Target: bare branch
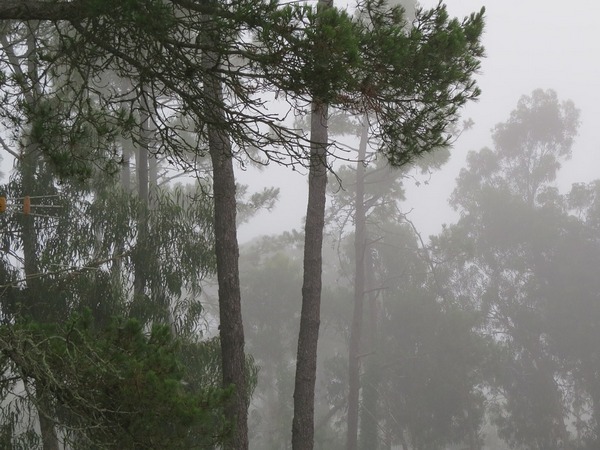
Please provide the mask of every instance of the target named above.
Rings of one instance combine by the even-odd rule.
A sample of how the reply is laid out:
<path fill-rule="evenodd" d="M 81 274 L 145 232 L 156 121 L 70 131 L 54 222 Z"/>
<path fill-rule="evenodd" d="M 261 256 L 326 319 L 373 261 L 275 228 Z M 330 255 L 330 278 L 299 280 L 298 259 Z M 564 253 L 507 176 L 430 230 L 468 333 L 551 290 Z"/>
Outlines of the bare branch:
<path fill-rule="evenodd" d="M 20 158 L 20 155 L 16 152 L 10 149 L 10 148 L 6 143 L 2 137 L 0 135 L 0 147 L 1 145 L 3 149 L 12 156 L 17 159 Z"/>

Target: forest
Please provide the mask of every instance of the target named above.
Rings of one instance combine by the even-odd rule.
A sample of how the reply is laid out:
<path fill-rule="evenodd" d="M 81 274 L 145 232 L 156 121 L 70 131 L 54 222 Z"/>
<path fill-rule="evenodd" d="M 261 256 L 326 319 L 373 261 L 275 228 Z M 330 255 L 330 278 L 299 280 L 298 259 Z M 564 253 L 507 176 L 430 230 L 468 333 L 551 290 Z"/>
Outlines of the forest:
<path fill-rule="evenodd" d="M 485 8 L 455 19 L 443 2 L 427 8 L 412 0 L 362 0 L 346 5 L 327 0 L 292 2 L 273 0 L 0 0 L 0 448 L 9 450 L 190 449 L 265 450 L 595 450 L 600 443 L 600 180 L 572 183 L 566 191 L 557 183 L 563 166 L 571 158 L 581 123 L 580 109 L 556 90 L 542 87 L 523 94 L 504 119 L 490 130 L 491 145 L 472 150 L 447 196 L 456 217 L 427 237 L 405 205 L 414 172 L 433 178 L 450 159 L 456 139 L 473 126 L 463 110 L 482 96 L 478 77 L 484 57 Z M 268 184 L 272 166 L 304 176 L 307 202 L 302 228 L 239 240 L 239 228 L 265 215 L 277 222 L 278 186 L 240 182 L 239 173 L 250 168 Z"/>

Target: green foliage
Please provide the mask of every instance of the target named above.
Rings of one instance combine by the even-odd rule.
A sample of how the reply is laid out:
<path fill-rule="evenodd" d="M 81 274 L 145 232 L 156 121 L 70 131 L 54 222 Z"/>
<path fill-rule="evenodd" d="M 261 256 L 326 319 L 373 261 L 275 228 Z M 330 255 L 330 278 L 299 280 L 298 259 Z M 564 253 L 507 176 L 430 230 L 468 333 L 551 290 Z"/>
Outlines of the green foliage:
<path fill-rule="evenodd" d="M 380 143 L 381 149 L 391 164 L 399 166 L 411 161 L 420 155 L 448 145 L 451 128 L 456 121 L 458 109 L 468 101 L 478 97 L 479 91 L 472 77 L 479 67 L 479 61 L 483 54 L 480 39 L 483 28 L 483 10 L 461 21 L 450 19 L 445 7 L 441 4 L 430 10 L 418 10 L 412 26 L 408 28 L 404 8 L 390 6 L 383 0 L 368 0 L 357 4 L 358 18 L 353 18 L 335 8 L 311 9 L 304 6 L 287 7 L 274 14 L 276 26 L 262 28 L 258 36 L 270 53 L 279 55 L 278 45 L 286 44 L 292 51 L 275 62 L 286 68 L 268 68 L 275 86 L 294 96 L 310 95 L 320 101 L 354 113 L 366 113 L 375 118 L 370 125 Z"/>
<path fill-rule="evenodd" d="M 23 113 L 29 124 L 28 139 L 36 143 L 37 150 L 41 152 L 57 175 L 63 180 L 69 178 L 73 179 L 88 180 L 93 176 L 95 170 L 99 167 L 109 173 L 115 173 L 118 167 L 117 163 L 116 151 L 113 145 L 115 138 L 122 130 L 118 124 L 119 118 L 111 118 L 101 108 L 89 101 L 79 101 L 77 105 L 77 114 L 73 115 L 73 108 L 72 99 L 64 98 L 64 94 L 59 91 L 36 100 L 35 104 L 25 105 Z"/>
<path fill-rule="evenodd" d="M 200 283 L 205 276 L 214 273 L 216 264 L 214 252 L 214 242 L 212 220 L 212 203 L 202 190 L 202 186 L 186 187 L 179 186 L 172 189 L 154 191 L 154 206 L 148 210 L 148 234 L 145 240 L 136 244 L 132 252 L 130 261 L 133 272 L 136 262 L 141 263 L 147 283 L 148 296 L 133 299 L 130 310 L 133 315 L 143 320 L 158 320 L 164 323 L 169 323 L 169 308 L 174 300 L 178 312 L 178 316 L 189 321 L 181 323 L 181 331 L 193 329 L 199 317 L 185 315 L 186 310 L 192 311 L 200 290 Z M 106 196 L 98 206 L 108 212 L 114 197 Z M 136 208 L 145 207 L 130 198 L 130 213 L 135 213 Z M 94 225 L 107 228 L 117 223 L 108 217 L 106 221 Z M 130 233 L 128 246 L 132 248 L 137 236 Z M 114 243 L 123 237 L 122 231 L 116 231 Z M 155 307 L 149 308 L 148 297 Z"/>
<path fill-rule="evenodd" d="M 358 3 L 355 17 L 338 7 L 318 8 L 306 5 L 279 5 L 276 1 L 244 0 L 230 5 L 222 3 L 166 2 L 151 0 L 106 1 L 86 0 L 77 17 L 68 22 L 45 24 L 37 32 L 45 37 L 33 52 L 41 75 L 39 79 L 21 71 L 13 82 L 15 103 L 30 109 L 27 118 L 36 131 L 57 167 L 66 165 L 65 174 L 91 175 L 80 154 L 70 147 L 93 139 L 110 142 L 120 133 L 142 143 L 140 105 L 141 92 L 147 93 L 150 109 L 161 113 L 153 118 L 160 138 L 157 151 L 179 160 L 185 153 L 200 154 L 205 151 L 207 124 L 213 124 L 215 107 L 223 108 L 229 120 L 220 125 L 240 149 L 261 148 L 269 159 L 283 160 L 285 152 L 293 165 L 307 163 L 297 146 L 306 147 L 306 140 L 284 124 L 279 116 L 268 113 L 261 95 L 264 91 L 281 91 L 297 106 L 314 99 L 354 113 L 369 113 L 373 132 L 379 137 L 382 150 L 393 165 L 402 165 L 418 156 L 448 144 L 448 137 L 460 107 L 480 94 L 473 78 L 483 54 L 480 39 L 483 28 L 483 10 L 461 21 L 450 18 L 443 4 L 429 10 L 418 10 L 409 28 L 403 8 L 389 6 L 385 0 L 366 0 Z M 211 77 L 222 83 L 231 100 L 210 100 L 203 94 L 204 82 Z M 56 107 L 50 112 L 39 97 L 22 99 L 33 83 L 40 85 L 39 94 L 53 93 L 49 100 Z M 120 159 L 115 153 L 101 161 L 97 152 L 90 160 L 110 167 Z M 211 68 L 202 63 L 207 52 L 218 56 Z M 11 109 L 10 120 L 16 123 L 23 120 L 18 108 Z M 116 74 L 122 80 L 113 86 L 105 82 Z M 192 142 L 184 136 L 192 130 L 199 137 Z M 24 36 L 28 31 L 17 25 L 15 29 Z"/>
<path fill-rule="evenodd" d="M 315 99 L 326 103 L 335 102 L 340 93 L 351 92 L 355 89 L 354 78 L 350 75 L 361 62 L 360 55 L 359 29 L 347 12 L 333 8 L 327 7 L 318 9 L 308 14 L 308 21 L 304 45 L 306 49 L 306 54 L 303 59 L 307 62 L 302 68 L 301 77 L 309 88 L 309 92 Z"/>
<path fill-rule="evenodd" d="M 274 207 L 279 195 L 279 188 L 265 188 L 261 191 L 255 192 L 248 196 L 247 194 L 248 186 L 237 186 L 237 217 L 238 225 L 245 223 L 251 219 L 256 213 L 262 209 L 269 211 Z"/>
<path fill-rule="evenodd" d="M 477 318 L 457 308 L 445 308 L 430 298 L 413 295 L 399 301 L 390 315 L 390 322 L 385 324 L 384 334 L 392 352 L 385 358 L 389 366 L 389 390 L 386 401 L 396 422 L 394 433 L 406 433 L 414 448 L 432 449 L 441 448 L 449 444 L 468 441 L 470 435 L 477 436 L 483 420 L 484 395 L 479 388 L 481 381 L 480 367 L 487 352 L 486 347 L 473 331 L 477 323 Z"/>
<path fill-rule="evenodd" d="M 201 307 L 198 302 L 201 281 L 215 270 L 212 227 L 212 204 L 200 187 L 179 187 L 155 191 L 154 207 L 149 211 L 149 237 L 143 246 L 137 244 L 136 224 L 137 211 L 141 206 L 139 200 L 104 181 L 97 183 L 98 189 L 92 196 L 87 186 L 82 187 L 77 183 L 54 186 L 50 169 L 43 165 L 37 171 L 37 186 L 31 195 L 45 195 L 56 193 L 56 197 L 50 196 L 34 201 L 49 206 L 47 217 L 36 217 L 38 272 L 35 277 L 44 293 L 42 302 L 21 301 L 16 299 L 26 297 L 28 292 L 21 292 L 13 281 L 21 277 L 17 271 L 5 283 L 2 299 L 13 305 L 3 313 L 32 315 L 32 307 L 37 309 L 35 317 L 44 317 L 49 321 L 62 321 L 72 311 L 85 307 L 90 308 L 98 321 L 105 322 L 114 314 L 131 314 L 143 322 L 171 323 L 171 307 L 176 313 L 179 331 L 186 333 L 197 330 Z M 4 245 L 13 252 L 21 251 L 24 243 L 19 214 L 11 213 L 0 218 L 5 229 L 13 231 L 4 235 Z M 133 300 L 130 296 L 135 261 L 143 261 L 149 289 L 148 297 Z M 18 173 L 13 182 L 6 186 L 8 195 L 15 198 L 21 195 L 20 178 Z"/>
<path fill-rule="evenodd" d="M 385 155 L 393 165 L 402 165 L 417 156 L 448 144 L 448 132 L 461 105 L 479 94 L 472 78 L 484 53 L 479 42 L 483 25 L 483 11 L 460 22 L 449 18 L 444 6 L 419 12 L 409 30 L 403 11 L 378 0 L 361 3 L 357 18 L 337 8 L 313 8 L 307 5 L 279 6 L 277 1 L 203 2 L 167 2 L 152 0 L 86 0 L 76 16 L 43 26 L 44 39 L 32 45 L 22 37 L 32 32 L 25 25 L 13 27 L 14 43 L 3 48 L 6 53 L 21 45 L 29 45 L 26 67 L 10 81 L 19 107 L 2 116 L 23 127 L 15 140 L 28 136 L 28 157 L 37 158 L 38 150 L 65 176 L 92 177 L 94 164 L 114 169 L 120 153 L 115 138 L 124 136 L 139 146 L 147 146 L 145 112 L 151 112 L 157 145 L 151 149 L 183 164 L 204 153 L 208 128 L 215 125 L 214 111 L 224 111 L 227 119 L 218 125 L 240 150 L 263 148 L 267 158 L 276 158 L 275 147 L 287 150 L 293 164 L 305 164 L 306 139 L 284 125 L 279 116 L 265 112 L 262 92 L 282 90 L 295 105 L 312 100 L 376 118 L 371 124 Z M 212 236 L 202 195 L 193 209 L 175 190 L 159 197 L 145 224 L 140 218 L 146 214 L 138 202 L 109 189 L 57 188 L 44 162 L 25 174 L 14 194 L 27 195 L 33 187 L 43 195 L 53 192 L 70 194 L 63 211 L 45 223 L 57 227 L 10 241 L 11 248 L 32 247 L 34 280 L 21 292 L 13 277 L 8 294 L 28 299 L 28 317 L 47 317 L 60 323 L 73 311 L 89 305 L 102 324 L 110 324 L 111 314 L 124 311 L 139 318 L 143 325 L 169 322 L 169 308 L 189 293 L 186 321 L 181 328 L 191 335 L 199 307 L 195 299 L 200 278 L 214 269 Z M 154 361 L 144 351 L 145 345 L 166 345 L 160 331 L 153 331 L 148 341 L 139 337 L 140 326 L 121 324 L 98 342 L 111 341 L 157 365 L 165 364 L 164 374 L 175 377 L 176 370 L 159 354 Z M 129 375 L 160 397 L 182 389 L 171 379 L 163 386 L 160 375 L 143 363 L 133 367 L 120 360 Z M 206 80 L 224 85 L 225 97 L 216 99 L 205 96 Z M 272 270 L 284 276 L 291 267 L 276 258 Z M 254 204 L 268 204 L 274 195 L 272 191 L 251 199 Z M 131 297 L 132 279 L 143 279 L 145 288 Z M 149 424 L 133 422 L 130 428 L 142 436 Z M 76 348 L 48 348 L 64 358 Z M 74 277 L 54 268 L 67 266 Z M 107 83 L 116 73 L 122 83 Z M 82 330 L 77 336 L 80 341 L 89 345 Z M 277 373 L 284 384 L 286 367 Z M 24 312 L 15 307 L 11 320 Z M 212 64 L 206 64 L 207 55 L 216 55 Z M 131 385 L 122 395 L 136 394 Z M 323 435 L 336 433 L 331 426 Z"/>
<path fill-rule="evenodd" d="M 468 157 L 468 169 L 461 170 L 460 181 L 452 197 L 452 202 L 457 206 L 461 205 L 470 206 L 471 199 L 475 200 L 478 193 L 488 186 L 521 198 L 531 205 L 537 202 L 537 196 L 555 180 L 557 172 L 563 162 L 570 157 L 574 137 L 577 132 L 579 113 L 571 101 L 559 102 L 556 93 L 552 91 L 535 90 L 530 96 L 524 96 L 520 99 L 516 110 L 511 113 L 509 120 L 496 126 L 493 134 L 494 150 L 484 149 L 479 152 L 471 152 Z"/>
<path fill-rule="evenodd" d="M 494 127 L 494 149 L 485 149 L 469 155 L 467 168 L 462 171 L 451 200 L 462 216 L 457 224 L 447 228 L 434 242 L 445 262 L 444 276 L 449 278 L 454 298 L 480 311 L 486 319 L 480 333 L 492 337 L 496 348 L 483 368 L 494 400 L 489 413 L 500 435 L 510 446 L 536 449 L 591 448 L 598 443 L 599 392 L 596 374 L 598 369 L 593 342 L 597 342 L 597 277 L 593 268 L 598 264 L 596 183 L 574 185 L 569 194 L 563 196 L 553 184 L 562 162 L 569 157 L 578 122 L 578 113 L 571 102 L 560 102 L 553 91 L 535 90 L 531 96 L 522 97 L 508 121 Z M 578 435 L 572 434 L 569 425 L 572 420 Z"/>
<path fill-rule="evenodd" d="M 456 19 L 449 19 L 445 6 L 441 4 L 430 10 L 418 10 L 412 26 L 407 29 L 401 7 L 386 9 L 382 0 L 364 2 L 364 8 L 372 29 L 361 46 L 364 50 L 365 72 L 362 79 L 362 91 L 368 106 L 375 112 L 380 127 L 378 134 L 384 144 L 383 150 L 392 165 L 402 165 L 420 155 L 447 145 L 449 128 L 455 121 L 458 109 L 469 100 L 476 99 L 480 92 L 471 76 L 478 70 L 483 51 L 479 41 L 483 28 L 484 9 L 460 22 Z M 389 77 L 390 72 L 396 76 Z"/>
<path fill-rule="evenodd" d="M 175 449 L 210 448 L 224 439 L 229 426 L 223 416 L 222 408 L 231 393 L 209 383 L 191 389 L 186 383 L 186 368 L 179 359 L 179 343 L 172 338 L 167 327 L 156 326 L 147 334 L 137 321 L 114 319 L 107 328 L 95 328 L 90 313 L 73 317 L 63 325 L 28 322 L 3 326 L 0 331 L 0 351 L 11 367 L 9 372 L 23 374 L 23 384 L 35 387 L 37 401 L 46 400 L 36 406 L 51 405 L 52 410 L 44 412 L 56 416 L 59 428 L 65 432 L 65 440 L 76 444 L 78 448 L 171 448 Z"/>

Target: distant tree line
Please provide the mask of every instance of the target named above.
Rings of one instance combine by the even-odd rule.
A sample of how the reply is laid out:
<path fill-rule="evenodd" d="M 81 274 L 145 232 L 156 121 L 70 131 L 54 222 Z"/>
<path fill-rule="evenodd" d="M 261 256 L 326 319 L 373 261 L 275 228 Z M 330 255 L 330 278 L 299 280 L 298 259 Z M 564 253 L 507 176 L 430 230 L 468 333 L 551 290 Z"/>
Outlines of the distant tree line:
<path fill-rule="evenodd" d="M 342 184 L 333 186 L 328 226 L 330 251 L 325 253 L 323 329 L 319 359 L 315 447 L 325 449 L 348 448 L 349 358 L 359 359 L 357 449 L 564 449 L 593 449 L 599 445 L 596 348 L 599 313 L 597 269 L 600 252 L 597 225 L 598 182 L 576 183 L 564 194 L 554 185 L 562 163 L 570 157 L 579 122 L 579 113 L 571 101 L 561 101 L 554 91 L 537 90 L 522 98 L 507 120 L 493 128 L 493 147 L 471 152 L 449 199 L 460 214 L 457 223 L 446 224 L 440 234 L 424 239 L 402 208 L 405 184 L 415 170 L 430 172 L 443 164 L 448 153 L 439 152 L 414 167 L 396 171 L 377 159 L 366 166 L 347 166 L 336 173 Z M 288 234 L 257 241 L 243 256 L 242 273 L 254 282 L 247 284 L 247 319 L 276 337 L 279 324 L 291 328 L 298 313 L 293 297 L 296 274 L 298 236 Z M 251 437 L 257 448 L 285 448 L 286 435 L 261 431 L 277 428 L 289 412 L 290 343 L 281 337 L 264 342 L 254 330 L 248 332 L 248 340 L 260 366 L 268 369 L 268 378 L 258 383 L 252 410 L 259 432 Z M 364 254 L 356 252 L 357 202 L 361 188 L 364 211 Z M 355 313 L 357 253 L 365 266 L 361 315 Z M 357 320 L 363 331 L 357 351 L 352 349 L 350 336 Z M 276 273 L 277 284 L 267 284 L 269 273 Z M 284 288 L 282 271 L 287 271 L 288 287 Z M 353 127 L 360 142 L 360 122 Z"/>

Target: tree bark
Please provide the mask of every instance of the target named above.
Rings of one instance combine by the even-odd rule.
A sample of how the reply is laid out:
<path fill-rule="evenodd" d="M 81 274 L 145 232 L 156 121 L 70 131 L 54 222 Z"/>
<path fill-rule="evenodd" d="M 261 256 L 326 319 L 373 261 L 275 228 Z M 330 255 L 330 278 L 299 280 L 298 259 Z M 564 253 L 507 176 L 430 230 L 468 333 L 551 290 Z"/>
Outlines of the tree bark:
<path fill-rule="evenodd" d="M 38 276 L 39 268 L 37 253 L 37 246 L 38 234 L 34 225 L 35 218 L 31 215 L 24 215 L 22 228 L 24 271 L 27 279 L 26 284 L 28 292 L 26 310 L 34 320 L 47 323 L 49 316 L 52 312 L 52 308 L 42 296 L 43 290 Z M 48 417 L 52 412 L 51 401 L 46 397 L 42 380 L 34 380 L 36 403 L 43 450 L 59 450 L 58 441 L 53 420 Z M 36 143 L 30 143 L 26 147 L 21 162 L 22 188 L 22 196 L 36 194 L 36 181 L 35 176 L 38 155 Z"/>
<path fill-rule="evenodd" d="M 131 152 L 127 144 L 127 143 L 121 141 L 122 157 L 122 163 L 120 176 L 121 180 L 121 186 L 125 192 L 130 193 L 131 191 Z"/>
<path fill-rule="evenodd" d="M 245 367 L 244 335 L 242 318 L 238 260 L 239 256 L 236 222 L 236 188 L 233 161 L 232 147 L 229 137 L 218 124 L 225 124 L 226 119 L 222 108 L 217 105 L 223 105 L 223 89 L 220 81 L 209 74 L 204 81 L 204 90 L 208 105 L 213 106 L 213 120 L 208 125 L 209 151 L 212 163 L 214 206 L 214 225 L 219 299 L 220 331 L 223 385 L 227 387 L 234 385 L 235 391 L 227 409 L 227 417 L 235 423 L 232 438 L 227 444 L 227 448 L 233 450 L 244 450 L 248 448 L 247 412 L 248 406 L 248 397 Z M 205 65 L 216 62 L 215 55 L 206 55 Z"/>
<path fill-rule="evenodd" d="M 42 446 L 43 450 L 59 450 L 59 445 L 53 420 L 47 416 L 52 410 L 50 401 L 45 397 L 43 384 L 37 381 L 36 380 L 35 386 L 38 415 L 38 418 L 40 426 L 40 432 L 42 440 Z"/>
<path fill-rule="evenodd" d="M 600 443 L 600 375 L 597 371 L 594 364 L 593 364 L 588 361 L 584 361 L 581 365 L 581 369 L 583 380 L 592 401 L 592 407 L 591 411 L 594 437 L 593 442 Z"/>
<path fill-rule="evenodd" d="M 327 174 L 327 145 L 328 141 L 327 116 L 328 108 L 327 104 L 313 100 L 311 120 L 311 140 L 309 178 L 309 190 L 307 212 L 305 227 L 304 268 L 302 295 L 302 304 L 298 345 L 294 397 L 294 413 L 292 429 L 292 450 L 312 450 L 314 443 L 314 400 L 317 358 L 317 346 L 320 322 L 320 312 L 322 277 L 322 249 L 326 196 Z"/>
<path fill-rule="evenodd" d="M 39 322 L 48 322 L 56 312 L 43 295 L 43 290 L 40 280 L 37 276 L 40 270 L 37 250 L 38 234 L 35 225 L 35 217 L 31 214 L 24 214 L 22 226 L 23 252 L 23 261 L 24 271 L 27 279 L 28 303 L 26 307 L 27 313 L 35 320 Z M 42 380 L 34 380 L 38 415 L 43 450 L 58 450 L 59 446 L 53 420 L 49 417 L 53 413 L 52 401 L 45 395 Z M 37 185 L 36 174 L 39 162 L 39 145 L 28 136 L 25 141 L 24 151 L 21 160 L 22 196 L 33 196 L 43 194 L 37 192 Z M 31 84 L 31 88 L 25 99 L 33 112 L 41 95 L 38 80 L 37 51 L 34 33 L 39 24 L 32 21 L 30 34 L 27 38 L 27 50 L 26 59 L 28 80 Z"/>
<path fill-rule="evenodd" d="M 347 450 L 356 450 L 358 442 L 358 431 L 360 380 L 360 362 L 359 358 L 363 316 L 365 288 L 365 253 L 367 249 L 366 234 L 366 214 L 364 194 L 365 161 L 368 136 L 368 125 L 365 116 L 357 158 L 354 226 L 355 224 L 354 248 L 355 264 L 354 287 L 354 301 L 352 322 L 350 331 L 348 369 L 348 402 L 346 446 Z"/>
<path fill-rule="evenodd" d="M 140 301 L 141 297 L 145 294 L 146 282 L 146 271 L 145 267 L 147 263 L 148 251 L 148 220 L 149 198 L 149 181 L 148 158 L 149 150 L 148 145 L 149 141 L 148 130 L 149 114 L 146 104 L 140 104 L 140 110 L 141 144 L 138 146 L 136 156 L 137 179 L 139 206 L 137 221 L 136 259 L 134 265 L 134 296 Z M 143 91 L 140 98 L 145 99 Z"/>
<path fill-rule="evenodd" d="M 369 294 L 368 303 L 368 318 L 366 330 L 365 348 L 369 354 L 364 362 L 365 370 L 364 369 L 361 414 L 360 441 L 359 450 L 376 450 L 380 448 L 379 423 L 379 401 L 380 369 L 378 348 L 379 340 L 378 326 L 379 324 L 380 310 L 378 298 L 380 291 L 376 287 L 376 281 L 374 271 L 375 263 L 372 251 L 367 251 L 365 258 L 365 267 L 366 289 Z"/>

